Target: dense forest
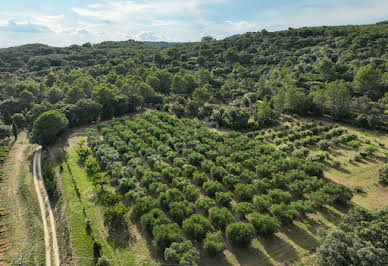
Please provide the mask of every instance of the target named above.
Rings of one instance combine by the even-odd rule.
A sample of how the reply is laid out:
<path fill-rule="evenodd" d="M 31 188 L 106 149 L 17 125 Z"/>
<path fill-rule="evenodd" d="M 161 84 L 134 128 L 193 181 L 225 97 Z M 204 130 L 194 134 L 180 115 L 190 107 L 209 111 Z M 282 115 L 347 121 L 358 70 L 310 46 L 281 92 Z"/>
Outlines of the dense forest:
<path fill-rule="evenodd" d="M 218 126 L 239 129 L 258 129 L 277 123 L 279 114 L 284 113 L 301 116 L 325 116 L 337 121 L 345 121 L 364 128 L 388 129 L 387 109 L 388 99 L 388 59 L 387 54 L 388 26 L 382 22 L 375 25 L 323 27 L 292 29 L 275 32 L 262 31 L 235 36 L 217 41 L 210 37 L 204 37 L 201 42 L 173 44 L 129 41 L 119 42 L 106 42 L 93 45 L 89 43 L 60 48 L 37 44 L 14 47 L 0 50 L 0 111 L 3 124 L 0 129 L 2 139 L 11 133 L 10 126 L 30 128 L 38 116 L 45 111 L 56 109 L 66 115 L 70 127 L 135 111 L 142 107 L 152 105 L 158 109 L 173 113 L 178 117 L 195 117 Z"/>

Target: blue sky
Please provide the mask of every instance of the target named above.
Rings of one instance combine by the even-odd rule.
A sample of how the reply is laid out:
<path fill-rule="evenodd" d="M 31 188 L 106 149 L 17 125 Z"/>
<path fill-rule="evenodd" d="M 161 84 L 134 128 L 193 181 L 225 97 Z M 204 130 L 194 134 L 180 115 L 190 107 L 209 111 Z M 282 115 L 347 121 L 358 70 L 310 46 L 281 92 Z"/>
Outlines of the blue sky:
<path fill-rule="evenodd" d="M 328 25 L 361 24 L 373 23 L 388 19 L 388 0 L 327 0 L 323 1 L 313 0 L 296 0 L 292 1 L 278 0 L 169 0 L 99 0 L 14 0 L 12 1 L 2 1 L 0 13 L 0 47 L 6 47 L 30 43 L 41 43 L 56 46 L 67 46 L 73 44 L 81 44 L 87 42 L 95 43 L 110 40 L 125 40 L 130 39 L 160 41 L 199 41 L 202 36 L 209 35 L 219 39 L 239 33 L 250 31 L 258 31 L 264 28 L 271 31 L 294 27 Z"/>

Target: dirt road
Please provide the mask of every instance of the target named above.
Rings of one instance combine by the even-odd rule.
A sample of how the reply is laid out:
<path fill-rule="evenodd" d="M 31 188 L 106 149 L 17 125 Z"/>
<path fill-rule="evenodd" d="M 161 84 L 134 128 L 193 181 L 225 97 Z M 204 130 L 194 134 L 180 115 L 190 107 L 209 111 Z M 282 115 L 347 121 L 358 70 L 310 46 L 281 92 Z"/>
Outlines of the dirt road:
<path fill-rule="evenodd" d="M 39 148 L 35 151 L 33 165 L 33 170 L 34 184 L 38 199 L 40 207 L 43 225 L 46 255 L 46 266 L 51 265 L 51 253 L 53 253 L 54 261 L 55 265 L 58 266 L 60 265 L 59 253 L 58 248 L 57 238 L 54 218 L 53 213 L 51 206 L 46 189 L 44 184 L 43 179 L 41 172 L 41 148 Z M 49 235 L 51 230 L 51 236 Z M 50 227 L 47 225 L 50 224 Z"/>

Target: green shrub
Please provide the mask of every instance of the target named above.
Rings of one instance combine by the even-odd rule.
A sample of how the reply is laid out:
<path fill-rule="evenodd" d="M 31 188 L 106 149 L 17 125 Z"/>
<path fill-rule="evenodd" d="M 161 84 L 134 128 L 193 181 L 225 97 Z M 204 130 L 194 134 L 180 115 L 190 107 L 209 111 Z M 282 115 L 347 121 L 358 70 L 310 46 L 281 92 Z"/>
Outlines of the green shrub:
<path fill-rule="evenodd" d="M 255 232 L 254 226 L 249 223 L 238 222 L 230 224 L 229 224 L 226 229 L 226 236 L 229 242 L 234 245 L 241 247 L 246 247 L 250 245 L 253 238 L 254 238 Z"/>
<path fill-rule="evenodd" d="M 221 235 L 220 231 L 213 233 L 207 233 L 203 243 L 203 248 L 205 252 L 208 256 L 213 257 L 217 255 L 222 253 L 226 248 L 226 246 Z"/>
<path fill-rule="evenodd" d="M 233 194 L 229 192 L 216 192 L 216 199 L 217 203 L 218 203 L 225 207 L 229 207 L 231 202 L 233 199 Z"/>
<path fill-rule="evenodd" d="M 352 148 L 357 149 L 361 146 L 361 142 L 358 140 L 352 140 L 348 142 L 347 145 Z"/>
<path fill-rule="evenodd" d="M 272 235 L 279 229 L 279 225 L 276 219 L 276 218 L 268 216 L 269 215 L 264 215 L 257 213 L 252 213 L 250 216 L 250 221 L 253 225 L 255 227 L 256 231 L 260 236 L 267 237 Z"/>
<path fill-rule="evenodd" d="M 227 225 L 234 221 L 234 218 L 232 214 L 229 210 L 224 207 L 218 208 L 219 207 L 214 207 L 209 210 L 209 218 L 214 227 L 223 231 L 225 229 Z"/>
<path fill-rule="evenodd" d="M 193 214 L 183 222 L 183 231 L 189 235 L 192 238 L 198 241 L 202 241 L 202 240 L 211 229 L 211 225 L 209 221 L 203 216 L 198 214 Z"/>
<path fill-rule="evenodd" d="M 188 241 L 180 242 L 175 242 L 170 245 L 170 247 L 166 248 L 164 252 L 164 257 L 167 262 L 171 264 L 180 265 L 195 265 L 199 261 L 200 257 L 199 251 L 195 248 L 191 242 L 192 241 L 186 240 Z"/>
<path fill-rule="evenodd" d="M 169 224 L 164 224 L 155 226 L 153 229 L 152 233 L 153 235 L 156 248 L 161 252 L 164 252 L 166 248 L 170 247 L 172 243 L 176 242 L 179 243 L 183 241 L 183 236 L 180 229 L 179 225 L 175 223 L 167 223 Z"/>
<path fill-rule="evenodd" d="M 221 192 L 223 190 L 222 185 L 222 184 L 216 181 L 208 181 L 204 183 L 202 187 L 204 191 L 207 196 L 214 197 L 216 192 Z"/>

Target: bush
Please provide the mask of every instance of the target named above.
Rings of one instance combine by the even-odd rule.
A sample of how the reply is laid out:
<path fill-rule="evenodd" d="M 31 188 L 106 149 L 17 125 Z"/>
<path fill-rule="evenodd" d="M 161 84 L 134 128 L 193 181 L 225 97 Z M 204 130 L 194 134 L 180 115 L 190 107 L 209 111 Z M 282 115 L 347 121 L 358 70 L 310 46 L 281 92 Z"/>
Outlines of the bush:
<path fill-rule="evenodd" d="M 183 220 L 190 216 L 191 215 L 195 212 L 195 206 L 193 203 L 186 201 L 180 201 L 176 202 L 171 202 L 169 205 L 169 214 L 172 219 L 176 222 L 181 225 Z"/>
<path fill-rule="evenodd" d="M 147 232 L 151 234 L 155 226 L 161 225 L 169 223 L 169 220 L 162 210 L 161 210 L 157 208 L 155 209 L 153 209 L 147 213 L 142 216 L 140 220 L 142 226 Z"/>
<path fill-rule="evenodd" d="M 137 200 L 133 208 L 133 215 L 138 218 L 144 214 L 148 212 L 152 209 L 156 208 L 158 205 L 158 201 L 150 196 L 146 196 Z"/>
<path fill-rule="evenodd" d="M 373 155 L 378 149 L 376 146 L 372 145 L 366 145 L 368 146 L 364 147 L 363 151 L 369 155 Z"/>
<path fill-rule="evenodd" d="M 209 210 L 209 218 L 214 227 L 223 231 L 225 230 L 226 226 L 230 223 L 234 221 L 234 218 L 232 214 L 229 210 L 224 207 L 218 208 L 219 207 L 214 207 Z"/>
<path fill-rule="evenodd" d="M 202 186 L 204 182 L 208 181 L 207 174 L 203 172 L 195 172 L 193 176 L 193 182 L 196 184 L 200 186 Z"/>
<path fill-rule="evenodd" d="M 189 235 L 192 238 L 198 241 L 202 241 L 202 240 L 211 229 L 211 225 L 209 221 L 203 216 L 198 214 L 193 214 L 183 222 L 183 231 Z"/>
<path fill-rule="evenodd" d="M 172 243 L 170 247 L 165 249 L 164 253 L 164 257 L 167 262 L 171 264 L 190 265 L 194 265 L 199 261 L 200 257 L 200 255 L 198 251 L 189 240 L 179 243 L 176 242 Z"/>
<path fill-rule="evenodd" d="M 233 211 L 241 216 L 243 216 L 253 212 L 254 210 L 254 205 L 252 203 L 246 202 L 240 202 L 236 204 L 235 204 L 232 209 Z"/>
<path fill-rule="evenodd" d="M 361 146 L 361 144 L 359 140 L 352 140 L 348 142 L 347 145 L 352 148 L 357 149 Z"/>
<path fill-rule="evenodd" d="M 325 184 L 322 188 L 322 192 L 323 192 L 329 195 L 332 201 L 342 204 L 346 204 L 350 201 L 353 196 L 352 190 L 342 184 L 328 183 L 330 184 Z"/>
<path fill-rule="evenodd" d="M 250 216 L 250 221 L 253 225 L 255 227 L 256 231 L 260 236 L 267 237 L 273 235 L 279 229 L 279 225 L 277 220 L 273 217 L 271 217 L 267 215 L 263 215 L 256 212 L 257 213 L 252 213 Z"/>
<path fill-rule="evenodd" d="M 250 184 L 244 184 L 238 183 L 240 184 L 235 185 L 235 191 L 234 189 L 235 194 L 239 200 L 244 201 L 251 201 L 256 191 L 254 185 Z"/>
<path fill-rule="evenodd" d="M 384 164 L 379 170 L 378 179 L 379 184 L 381 184 L 383 186 L 387 186 L 388 184 L 388 164 Z"/>
<path fill-rule="evenodd" d="M 213 257 L 217 255 L 222 253 L 226 248 L 226 246 L 221 235 L 220 231 L 213 233 L 207 233 L 203 243 L 203 248 L 205 252 L 208 256 Z"/>
<path fill-rule="evenodd" d="M 199 198 L 200 192 L 200 191 L 196 186 L 192 185 L 188 185 L 183 188 L 183 193 L 188 201 L 195 201 Z"/>
<path fill-rule="evenodd" d="M 299 158 L 305 158 L 309 153 L 309 149 L 308 149 L 304 147 L 303 148 L 297 149 L 293 151 L 292 156 Z"/>
<path fill-rule="evenodd" d="M 211 175 L 214 180 L 220 181 L 224 178 L 223 177 L 227 175 L 227 172 L 223 167 L 219 166 L 215 166 L 211 168 Z"/>
<path fill-rule="evenodd" d="M 188 178 L 192 178 L 194 173 L 195 173 L 196 169 L 196 167 L 192 165 L 188 164 L 186 164 L 182 166 L 183 171 L 183 175 L 187 177 Z"/>
<path fill-rule="evenodd" d="M 121 201 L 114 206 L 105 208 L 104 213 L 104 220 L 107 224 L 111 226 L 115 226 L 123 222 L 124 222 L 124 215 L 126 214 L 127 210 L 127 209 Z"/>
<path fill-rule="evenodd" d="M 270 210 L 273 215 L 283 224 L 291 224 L 292 222 L 299 214 L 297 210 L 291 206 L 286 204 L 282 202 L 281 204 L 275 204 L 271 206 Z"/>
<path fill-rule="evenodd" d="M 167 223 L 169 224 L 165 224 L 159 225 L 154 227 L 152 233 L 153 235 L 156 248 L 161 252 L 165 251 L 166 248 L 170 247 L 172 243 L 176 242 L 178 243 L 182 242 L 184 238 L 183 237 L 182 233 L 181 233 L 179 225 L 175 223 Z"/>
<path fill-rule="evenodd" d="M 223 190 L 222 185 L 222 184 L 216 181 L 208 181 L 204 183 L 203 186 L 202 185 L 204 191 L 207 196 L 214 197 L 216 192 L 221 192 Z"/>
<path fill-rule="evenodd" d="M 229 207 L 231 202 L 233 199 L 233 194 L 229 192 L 216 192 L 216 199 L 217 203 L 218 203 L 225 207 Z"/>
<path fill-rule="evenodd" d="M 288 191 L 284 191 L 279 189 L 272 189 L 274 190 L 269 190 L 268 194 L 271 198 L 274 203 L 279 203 L 283 202 L 285 203 L 289 203 L 292 197 L 290 193 Z"/>
<path fill-rule="evenodd" d="M 263 212 L 267 211 L 272 204 L 272 200 L 270 196 L 265 194 L 264 195 L 256 196 L 254 199 L 254 204 L 259 211 Z"/>
<path fill-rule="evenodd" d="M 195 204 L 198 208 L 202 210 L 206 213 L 213 207 L 216 205 L 216 201 L 208 197 L 202 197 L 204 198 L 199 198 L 195 203 Z"/>
<path fill-rule="evenodd" d="M 254 226 L 249 223 L 237 222 L 231 224 L 227 226 L 226 231 L 226 236 L 229 242 L 234 245 L 241 247 L 246 247 L 250 245 L 253 238 L 254 238 L 255 232 Z"/>
<path fill-rule="evenodd" d="M 238 176 L 231 174 L 227 174 L 229 175 L 224 176 L 222 181 L 225 186 L 229 189 L 233 189 L 235 185 L 239 183 L 239 181 L 240 181 Z"/>

